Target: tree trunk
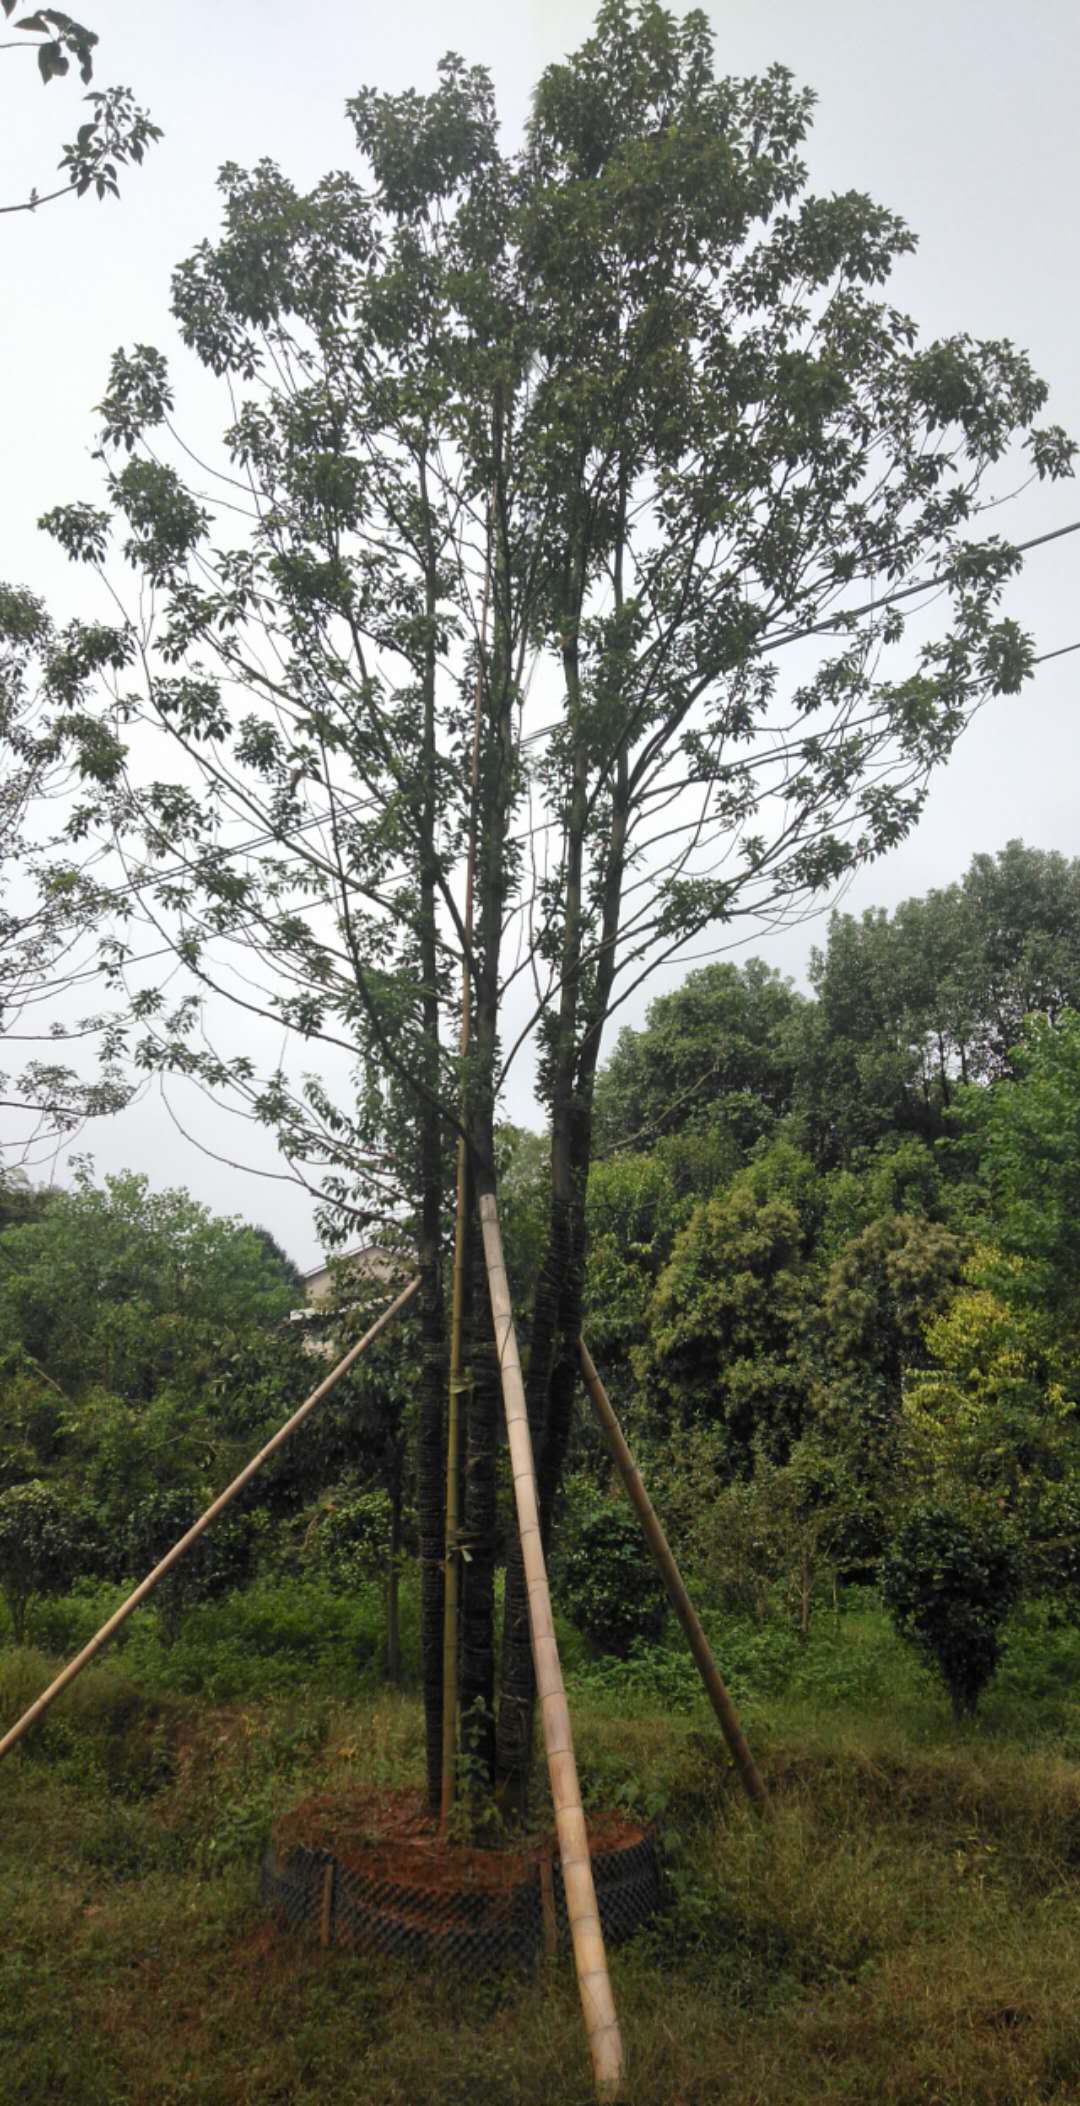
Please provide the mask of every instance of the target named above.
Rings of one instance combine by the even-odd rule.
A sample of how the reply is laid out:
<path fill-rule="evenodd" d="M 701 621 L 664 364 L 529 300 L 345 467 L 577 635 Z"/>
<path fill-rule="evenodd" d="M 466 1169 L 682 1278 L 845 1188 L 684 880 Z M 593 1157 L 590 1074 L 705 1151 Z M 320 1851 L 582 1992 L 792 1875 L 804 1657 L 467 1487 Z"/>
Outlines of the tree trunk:
<path fill-rule="evenodd" d="M 494 1190 L 495 1071 L 498 1053 L 501 949 L 506 908 L 508 829 L 515 780 L 514 709 L 517 696 L 512 640 L 513 573 L 506 506 L 505 457 L 510 441 L 497 400 L 493 434 L 495 466 L 491 500 L 491 652 L 485 664 L 481 640 L 482 730 L 478 756 L 476 813 L 474 1023 L 472 1052 L 467 1067 L 467 1128 L 470 1174 L 470 1343 L 472 1384 L 466 1402 L 463 1520 L 468 1559 L 463 1562 L 460 1691 L 463 1742 L 475 1802 L 494 1782 L 494 1583 L 498 1439 L 502 1405 L 486 1266 L 480 1240 L 475 1198 L 479 1190 Z"/>
<path fill-rule="evenodd" d="M 951 1096 L 948 1078 L 943 1036 L 939 1030 L 937 1034 L 938 1062 L 941 1086 L 943 1107 L 948 1110 L 951 1102 Z"/>
<path fill-rule="evenodd" d="M 385 1664 L 386 1679 L 392 1685 L 399 1685 L 401 1676 L 399 1595 L 399 1565 L 401 1541 L 401 1501 L 400 1486 L 396 1484 L 391 1493 L 391 1513 L 386 1581 L 386 1631 Z"/>
<path fill-rule="evenodd" d="M 587 818 L 588 754 L 583 744 L 575 760 L 575 780 L 567 826 L 567 882 L 561 962 L 561 991 L 552 1087 L 551 1198 L 547 1247 L 535 1297 L 526 1396 L 530 1435 L 537 1466 L 537 1487 L 545 1552 L 557 1472 L 549 1466 L 548 1438 L 553 1386 L 563 1356 L 564 1327 L 575 1243 L 573 1223 L 573 1097 L 582 931 L 582 881 Z M 535 1684 L 529 1637 L 528 1595 L 519 1544 L 508 1553 L 496 1759 L 500 1799 L 505 1811 L 522 1820 L 526 1817 L 531 1758 Z M 570 707 L 577 707 L 578 681 L 576 643 L 568 638 L 563 655 Z M 565 1417 L 565 1384 L 559 1384 L 559 1400 Z M 570 1403 L 576 1383 L 576 1359 Z"/>
<path fill-rule="evenodd" d="M 445 1443 L 444 1426 L 447 1373 L 441 1267 L 443 1180 L 443 1119 L 439 1108 L 440 1058 L 436 845 L 437 797 L 435 727 L 435 624 L 437 577 L 434 555 L 430 551 L 424 588 L 428 631 L 423 680 L 423 803 L 420 822 L 420 962 L 425 1088 L 419 1114 L 420 1225 L 419 1248 L 421 1283 L 420 1306 L 421 1375 L 417 1451 L 417 1495 L 421 1573 L 421 1649 L 428 1801 L 433 1812 L 439 1811 L 442 1747 L 442 1678 Z"/>
<path fill-rule="evenodd" d="M 420 1330 L 421 1356 L 419 1418 L 417 1448 L 417 1497 L 421 1570 L 421 1652 L 428 1796 L 432 1811 L 438 1810 L 441 1776 L 444 1486 L 444 1410 L 446 1371 L 442 1298 L 438 1258 L 438 1235 L 429 1218 L 422 1229 Z M 425 1204 L 425 1215 L 433 1211 Z"/>
<path fill-rule="evenodd" d="M 535 1454 L 543 1546 L 547 1555 L 555 1502 L 569 1444 L 580 1377 L 579 1354 L 586 1254 L 586 1190 L 592 1150 L 592 1101 L 603 1027 L 611 994 L 626 845 L 627 784 L 625 768 L 620 764 L 604 872 L 599 956 L 585 1016 L 577 996 L 582 938 L 581 883 L 586 818 L 583 797 L 573 816 L 579 830 L 569 864 L 560 1041 L 553 1091 L 552 1144 L 552 1194 L 548 1244 L 536 1298 L 526 1395 Z M 519 1552 L 508 1555 L 496 1769 L 502 1804 L 521 1818 L 526 1813 L 532 1744 L 535 1685 L 528 1643 L 528 1607 Z"/>
<path fill-rule="evenodd" d="M 811 1610 L 812 1574 L 809 1558 L 804 1550 L 800 1555 L 799 1578 L 799 1641 L 802 1646 L 808 1642 Z"/>

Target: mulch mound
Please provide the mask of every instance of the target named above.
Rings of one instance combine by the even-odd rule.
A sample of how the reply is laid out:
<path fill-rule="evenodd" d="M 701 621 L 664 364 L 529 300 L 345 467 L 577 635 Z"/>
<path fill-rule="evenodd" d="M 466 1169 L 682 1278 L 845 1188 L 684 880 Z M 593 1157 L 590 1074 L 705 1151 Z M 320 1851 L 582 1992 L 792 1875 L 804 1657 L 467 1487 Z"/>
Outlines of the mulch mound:
<path fill-rule="evenodd" d="M 298 1848 L 328 1855 L 348 1870 L 371 1879 L 394 1881 L 425 1891 L 480 1889 L 495 1893 L 519 1885 L 542 1861 L 559 1858 L 555 1833 L 537 1834 L 487 1848 L 441 1836 L 419 1789 L 362 1787 L 313 1797 L 291 1809 L 273 1828 L 273 1847 L 283 1856 Z M 620 1813 L 610 1812 L 587 1818 L 590 1852 L 594 1858 L 627 1850 L 645 1840 L 645 1826 Z"/>

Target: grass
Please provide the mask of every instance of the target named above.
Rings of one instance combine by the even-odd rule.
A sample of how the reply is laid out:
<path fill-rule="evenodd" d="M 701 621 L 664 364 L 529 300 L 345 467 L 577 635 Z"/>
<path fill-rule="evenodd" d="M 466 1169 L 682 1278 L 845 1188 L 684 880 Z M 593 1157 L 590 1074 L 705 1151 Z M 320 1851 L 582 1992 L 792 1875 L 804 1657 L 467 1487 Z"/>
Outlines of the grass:
<path fill-rule="evenodd" d="M 599 1671 L 578 1657 L 572 1696 L 583 1785 L 589 1801 L 664 1812 L 670 1874 L 665 1916 L 612 1962 L 634 2106 L 834 2106 L 1030 2106 L 1080 2097 L 1080 1737 L 1073 1697 L 1080 1646 L 1036 1617 L 1022 1628 L 980 1724 L 957 1731 L 937 1693 L 871 1613 L 823 1623 L 806 1656 L 791 1661 L 781 1642 L 729 1626 L 721 1651 L 744 1700 L 773 1800 L 773 1819 L 761 1825 L 742 1806 L 708 1714 L 694 1701 L 647 1695 L 676 1685 L 666 1654 Z M 422 1764 L 421 1722 L 415 1696 L 341 1697 L 333 1676 L 276 1690 L 268 1703 L 211 1701 L 153 1676 L 148 1642 L 88 1671 L 4 1772 L 0 1808 L 0 2092 L 23 2106 L 157 2106 L 329 2100 L 388 2106 L 583 2106 L 590 2093 L 574 1982 L 565 1964 L 536 1981 L 441 1982 L 275 1934 L 260 1912 L 254 1874 L 272 1815 L 305 1792 L 353 1779 L 416 1781 Z M 47 1675 L 43 1656 L 0 1654 L 0 1716 L 10 1717 Z"/>

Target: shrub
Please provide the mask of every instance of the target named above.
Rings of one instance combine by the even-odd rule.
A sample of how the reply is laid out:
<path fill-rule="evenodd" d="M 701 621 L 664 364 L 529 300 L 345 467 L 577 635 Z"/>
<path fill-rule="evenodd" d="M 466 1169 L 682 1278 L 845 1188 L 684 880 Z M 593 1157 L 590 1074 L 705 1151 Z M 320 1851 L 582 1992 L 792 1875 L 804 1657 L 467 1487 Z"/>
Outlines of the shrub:
<path fill-rule="evenodd" d="M 660 1585 L 643 1545 L 639 1525 L 627 1510 L 581 1486 L 572 1500 L 562 1554 L 561 1598 L 572 1621 L 598 1649 L 623 1657 L 635 1641 L 656 1636 L 662 1624 L 666 1606 Z"/>
<path fill-rule="evenodd" d="M 158 1586 L 156 1598 L 164 1637 L 170 1643 L 176 1636 L 184 1616 L 195 1604 L 226 1593 L 247 1578 L 252 1544 L 252 1527 L 248 1517 L 235 1512 L 213 1523 Z M 194 1523 L 209 1502 L 209 1494 L 192 1488 L 177 1488 L 159 1490 L 140 1501 L 129 1517 L 126 1546 L 131 1570 L 140 1576 L 155 1565 Z"/>
<path fill-rule="evenodd" d="M 22 1644 L 30 1603 L 38 1596 L 60 1593 L 72 1578 L 78 1559 L 80 1543 L 79 1519 L 51 1487 L 38 1479 L 9 1488 L 0 1495 L 0 1588 L 9 1611 L 15 1643 Z"/>
<path fill-rule="evenodd" d="M 317 1562 L 329 1584 L 341 1591 L 351 1592 L 358 1584 L 384 1575 L 387 1566 L 392 1514 L 390 1497 L 383 1489 L 376 1487 L 363 1490 L 345 1488 L 324 1497 L 308 1534 Z"/>
<path fill-rule="evenodd" d="M 944 1507 L 925 1505 L 912 1510 L 881 1566 L 882 1597 L 898 1632 L 943 1679 L 957 1719 L 971 1718 L 983 1691 L 992 1678 L 1004 1649 L 1002 1628 L 1019 1592 L 1018 1561 L 1013 1547 L 991 1523 L 977 1524 Z"/>

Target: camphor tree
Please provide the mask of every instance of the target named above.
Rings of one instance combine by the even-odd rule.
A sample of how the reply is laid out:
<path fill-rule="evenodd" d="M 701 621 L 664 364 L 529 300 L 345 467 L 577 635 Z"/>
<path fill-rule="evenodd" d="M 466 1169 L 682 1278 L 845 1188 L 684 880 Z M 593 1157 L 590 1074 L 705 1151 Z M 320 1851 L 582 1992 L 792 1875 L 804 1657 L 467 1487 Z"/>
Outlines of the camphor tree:
<path fill-rule="evenodd" d="M 40 205 L 70 195 L 81 197 L 92 191 L 100 199 L 118 195 L 118 169 L 122 164 L 141 163 L 147 147 L 162 137 L 161 130 L 136 103 L 129 87 L 113 87 L 103 91 L 91 89 L 85 99 L 91 106 L 91 114 L 78 129 L 75 140 L 64 146 L 58 168 L 65 180 L 57 187 L 42 194 L 34 186 L 24 198 L 0 204 L 0 214 L 36 211 Z M 85 87 L 92 81 L 98 34 L 65 12 L 51 8 L 33 9 L 11 21 L 19 0 L 0 0 L 5 19 L 18 34 L 0 47 L 7 55 L 35 54 L 37 75 L 44 86 L 69 75 L 73 62 Z"/>
<path fill-rule="evenodd" d="M 1019 447 L 1039 477 L 1067 474 L 1072 450 L 1060 429 L 1038 425 L 1046 390 L 1009 342 L 924 344 L 884 289 L 913 235 L 862 193 L 815 197 L 801 157 L 813 102 L 779 66 L 756 80 L 718 78 L 705 15 L 606 0 L 582 49 L 541 76 L 522 147 L 501 149 L 489 75 L 449 56 L 431 94 L 362 92 L 348 105 L 362 164 L 300 194 L 274 164 L 223 169 L 224 227 L 175 273 L 173 311 L 184 341 L 223 386 L 223 458 L 203 468 L 180 444 L 166 359 L 147 345 L 117 354 L 101 411 L 105 501 L 58 508 L 46 523 L 75 558 L 99 565 L 120 605 L 111 627 L 67 632 L 50 676 L 93 727 L 98 826 L 123 864 L 129 912 L 109 955 L 133 989 L 133 1044 L 143 1062 L 187 1072 L 265 1123 L 334 1209 L 410 1215 L 424 1279 L 418 1485 L 430 1778 L 438 1768 L 444 1356 L 443 1281 L 450 1141 L 464 1127 L 473 1197 L 495 1189 L 495 1107 L 512 1064 L 535 1044 L 550 1130 L 551 1212 L 530 1320 L 528 1397 L 546 1530 L 575 1403 L 593 1088 L 605 1024 L 651 968 L 712 930 L 805 910 L 831 882 L 904 838 L 973 707 L 1024 682 L 1032 646 L 999 606 L 1018 554 L 972 531 L 998 462 Z M 487 1363 L 466 1396 L 465 1710 L 490 1717 L 496 1395 Z M 496 1759 L 511 1801 L 527 1775 L 532 1693 L 523 1585 L 510 1559 Z M 291 1031 L 307 1079 L 220 1042 L 227 1002 Z M 920 595 L 889 605 L 891 592 L 936 579 L 935 628 L 908 630 Z M 135 963 L 147 927 L 170 950 L 168 991 Z M 462 965 L 472 1025 L 463 1074 L 454 1056 Z M 354 1091 L 334 1082 L 329 1058 L 356 1066 Z M 464 862 L 475 841 L 473 914 L 465 906 Z M 482 1295 L 473 1294 L 474 1340 L 488 1340 Z"/>

